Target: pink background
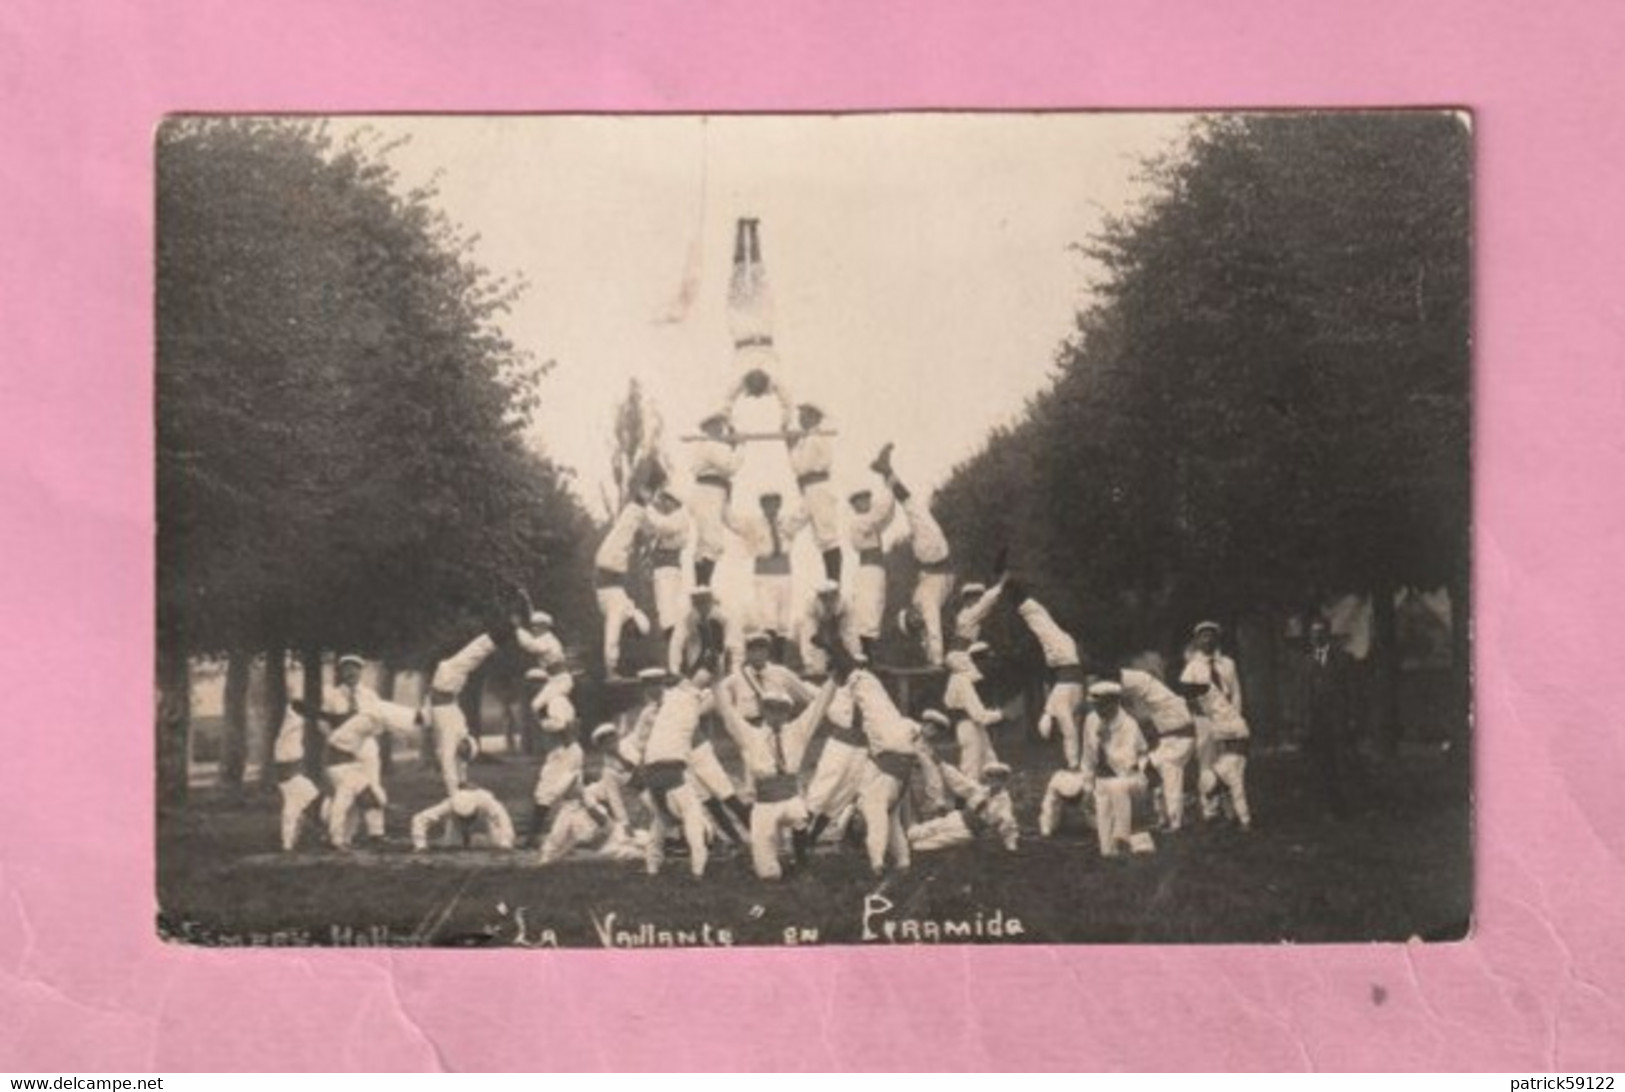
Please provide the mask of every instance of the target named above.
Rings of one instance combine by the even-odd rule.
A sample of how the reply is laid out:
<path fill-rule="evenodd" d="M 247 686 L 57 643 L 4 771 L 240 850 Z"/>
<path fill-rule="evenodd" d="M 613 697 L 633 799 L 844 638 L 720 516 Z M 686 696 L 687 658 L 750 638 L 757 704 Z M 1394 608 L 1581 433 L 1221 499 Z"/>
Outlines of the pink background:
<path fill-rule="evenodd" d="M 1625 614 L 1621 330 L 1625 5 L 1571 0 L 1101 4 L 956 2 L 565 4 L 278 2 L 205 4 L 14 0 L 0 8 L 1 216 L 0 602 L 6 627 L 4 751 L 0 779 L 0 1070 L 693 1067 L 1477 1068 L 1580 1072 L 1625 1065 L 1625 798 L 1616 664 L 1599 655 Z M 153 934 L 151 593 L 151 129 L 170 110 L 828 110 L 897 107 L 1193 107 L 1456 103 L 1474 108 L 1479 138 L 1478 925 L 1470 943 L 1422 948 L 836 950 L 722 953 L 230 953 L 160 946 Z"/>

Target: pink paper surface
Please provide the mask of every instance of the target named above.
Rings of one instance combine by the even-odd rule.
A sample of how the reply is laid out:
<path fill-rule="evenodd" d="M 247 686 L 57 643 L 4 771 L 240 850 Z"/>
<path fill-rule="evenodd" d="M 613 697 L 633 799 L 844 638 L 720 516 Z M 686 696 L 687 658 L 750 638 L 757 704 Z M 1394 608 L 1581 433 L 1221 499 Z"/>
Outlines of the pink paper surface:
<path fill-rule="evenodd" d="M 0 597 L 7 626 L 5 755 L 0 772 L 0 1071 L 684 1067 L 1453 1068 L 1583 1072 L 1625 1065 L 1625 742 L 1607 649 L 1625 616 L 1622 303 L 1625 5 L 1596 2 L 1133 3 L 826 3 L 502 4 L 291 0 L 205 4 L 14 0 L 0 9 L 0 106 L 5 115 L 0 472 Z M 230 952 L 162 946 L 154 935 L 151 345 L 152 127 L 169 110 L 546 111 L 1312 106 L 1467 105 L 1478 132 L 1477 921 L 1472 941 L 1455 945 L 1312 948 L 985 948 L 713 952 Z"/>

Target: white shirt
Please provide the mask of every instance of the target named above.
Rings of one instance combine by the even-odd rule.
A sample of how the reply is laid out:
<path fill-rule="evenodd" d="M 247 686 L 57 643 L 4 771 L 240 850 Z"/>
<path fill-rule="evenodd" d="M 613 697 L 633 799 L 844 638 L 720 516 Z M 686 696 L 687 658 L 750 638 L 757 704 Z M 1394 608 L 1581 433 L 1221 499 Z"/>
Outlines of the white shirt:
<path fill-rule="evenodd" d="M 638 535 L 645 521 L 646 511 L 643 506 L 634 502 L 622 508 L 602 542 L 595 556 L 595 567 L 606 571 L 623 574 L 629 570 Z"/>
<path fill-rule="evenodd" d="M 703 619 L 697 610 L 690 608 L 676 627 L 671 640 L 668 659 L 668 670 L 676 676 L 684 673 L 685 661 L 692 655 L 697 657 L 704 643 L 703 629 L 705 624 L 714 620 L 721 625 L 724 651 L 737 656 L 744 646 L 742 636 L 730 618 L 719 608 L 714 605 Z"/>
<path fill-rule="evenodd" d="M 667 761 L 686 761 L 693 746 L 701 718 L 716 707 L 711 690 L 701 690 L 685 679 L 667 690 L 652 721 L 643 754 L 645 764 Z"/>
<path fill-rule="evenodd" d="M 1134 669 L 1123 669 L 1120 673 L 1120 681 L 1125 699 L 1135 707 L 1136 712 L 1143 713 L 1159 733 L 1172 731 L 1188 727 L 1193 723 L 1188 702 L 1150 673 Z"/>
<path fill-rule="evenodd" d="M 985 785 L 972 780 L 956 767 L 947 763 L 938 763 L 938 768 L 947 787 L 966 804 L 980 822 L 989 827 L 1009 851 L 1015 851 L 1019 842 L 1019 826 L 1010 794 L 1004 789 L 992 793 Z"/>
<path fill-rule="evenodd" d="M 1018 606 L 1018 613 L 1039 642 L 1047 665 L 1051 668 L 1080 665 L 1076 641 L 1059 626 L 1044 606 L 1034 599 L 1028 598 Z"/>
<path fill-rule="evenodd" d="M 889 490 L 878 490 L 874 494 L 868 513 L 859 513 L 853 509 L 847 522 L 849 539 L 854 550 L 880 549 L 882 545 L 882 534 L 895 515 L 896 507 L 895 499 Z"/>
<path fill-rule="evenodd" d="M 742 449 L 721 441 L 707 439 L 693 444 L 691 468 L 696 479 L 703 476 L 718 476 L 731 479 L 737 471 L 743 460 Z"/>
<path fill-rule="evenodd" d="M 901 506 L 908 523 L 913 552 L 916 559 L 921 565 L 941 565 L 950 559 L 950 546 L 940 526 L 931 512 L 927 501 L 915 493 Z"/>
<path fill-rule="evenodd" d="M 871 751 L 877 753 L 915 754 L 920 732 L 918 724 L 902 715 L 879 679 L 869 671 L 861 669 L 853 672 L 847 684 L 856 707 L 861 716 L 863 729 L 868 739 Z"/>

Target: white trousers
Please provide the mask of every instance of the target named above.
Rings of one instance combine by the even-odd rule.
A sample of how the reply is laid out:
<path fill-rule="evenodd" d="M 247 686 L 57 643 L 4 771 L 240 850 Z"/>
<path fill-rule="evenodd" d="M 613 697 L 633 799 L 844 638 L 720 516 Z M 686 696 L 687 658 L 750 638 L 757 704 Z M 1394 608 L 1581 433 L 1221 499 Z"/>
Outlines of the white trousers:
<path fill-rule="evenodd" d="M 663 631 L 673 629 L 680 623 L 687 609 L 689 600 L 685 592 L 682 569 L 671 566 L 662 566 L 652 569 L 652 582 L 658 628 Z"/>
<path fill-rule="evenodd" d="M 663 793 L 664 810 L 656 804 L 652 793 L 648 803 L 652 818 L 649 841 L 645 853 L 646 870 L 651 876 L 658 873 L 664 860 L 664 842 L 671 828 L 671 819 L 675 819 L 682 832 L 690 853 L 690 870 L 696 878 L 702 877 L 708 860 L 707 827 L 702 806 L 691 785 L 686 782 Z"/>
<path fill-rule="evenodd" d="M 597 603 L 604 619 L 603 649 L 606 674 L 614 675 L 619 667 L 621 651 L 621 636 L 627 622 L 631 621 L 639 632 L 646 635 L 650 629 L 649 619 L 636 605 L 624 587 L 603 587 L 596 590 Z"/>
<path fill-rule="evenodd" d="M 866 749 L 831 738 L 826 741 L 805 793 L 806 806 L 811 814 L 832 817 L 856 801 L 866 780 L 869 761 Z"/>
<path fill-rule="evenodd" d="M 1040 834 L 1045 837 L 1052 836 L 1058 828 L 1063 804 L 1083 804 L 1093 790 L 1092 778 L 1080 770 L 1064 769 L 1053 774 L 1048 784 L 1041 804 L 1039 822 Z"/>
<path fill-rule="evenodd" d="M 1148 789 L 1146 778 L 1136 774 L 1125 777 L 1098 778 L 1094 789 L 1097 829 L 1101 854 L 1108 857 L 1116 855 L 1122 846 L 1126 846 L 1136 853 L 1154 852 L 1155 847 L 1149 832 L 1135 830 L 1133 818 L 1137 799 L 1143 799 Z"/>
<path fill-rule="evenodd" d="M 901 819 L 903 785 L 897 779 L 871 764 L 867 778 L 858 795 L 857 807 L 865 822 L 865 845 L 871 869 L 877 875 L 883 871 L 889 854 L 896 868 L 903 871 L 910 867 L 910 847 Z"/>
<path fill-rule="evenodd" d="M 281 781 L 278 786 L 282 801 L 281 816 L 281 847 L 286 853 L 296 849 L 300 826 L 305 810 L 320 797 L 320 792 L 314 783 L 305 774 L 297 774 Z"/>
<path fill-rule="evenodd" d="M 910 826 L 906 831 L 908 843 L 913 851 L 934 851 L 972 843 L 976 838 L 965 822 L 962 812 L 955 810 L 937 818 Z"/>
<path fill-rule="evenodd" d="M 581 800 L 571 800 L 564 803 L 554 815 L 542 845 L 540 862 L 545 865 L 562 859 L 578 848 L 589 850 L 593 858 L 611 860 L 644 860 L 648 849 L 621 826 L 612 822 L 600 824 Z"/>
<path fill-rule="evenodd" d="M 763 879 L 778 879 L 782 876 L 781 855 L 783 833 L 788 830 L 803 829 L 807 826 L 809 817 L 806 805 L 799 796 L 785 801 L 769 803 L 757 801 L 752 808 L 749 835 L 752 864 L 756 875 Z"/>
<path fill-rule="evenodd" d="M 832 482 L 814 482 L 801 488 L 804 509 L 809 518 L 809 523 L 815 543 L 820 553 L 840 545 L 839 499 Z"/>
<path fill-rule="evenodd" d="M 853 578 L 852 611 L 855 630 L 860 638 L 878 639 L 881 633 L 886 601 L 886 573 L 883 566 L 859 564 Z"/>
<path fill-rule="evenodd" d="M 738 792 L 731 778 L 717 756 L 711 740 L 705 740 L 692 749 L 688 758 L 687 777 L 698 799 L 702 802 L 707 799 L 727 800 Z"/>
<path fill-rule="evenodd" d="M 467 721 L 460 705 L 454 701 L 446 704 L 435 704 L 431 706 L 431 723 L 434 730 L 436 755 L 448 798 L 458 790 L 466 772 L 466 764 L 460 755 L 460 744 L 469 734 Z"/>
<path fill-rule="evenodd" d="M 924 642 L 927 661 L 930 666 L 942 666 L 944 653 L 943 612 L 953 587 L 953 577 L 946 573 L 923 572 L 918 576 L 912 602 L 924 621 Z"/>
<path fill-rule="evenodd" d="M 783 637 L 792 635 L 792 577 L 788 574 L 756 574 L 753 579 L 754 596 L 752 617 L 755 627 L 761 630 L 770 630 Z"/>
<path fill-rule="evenodd" d="M 1195 750 L 1194 738 L 1189 737 L 1160 738 L 1157 748 L 1149 756 L 1162 781 L 1162 799 L 1169 829 L 1176 830 L 1181 828 L 1183 820 L 1185 772 Z"/>

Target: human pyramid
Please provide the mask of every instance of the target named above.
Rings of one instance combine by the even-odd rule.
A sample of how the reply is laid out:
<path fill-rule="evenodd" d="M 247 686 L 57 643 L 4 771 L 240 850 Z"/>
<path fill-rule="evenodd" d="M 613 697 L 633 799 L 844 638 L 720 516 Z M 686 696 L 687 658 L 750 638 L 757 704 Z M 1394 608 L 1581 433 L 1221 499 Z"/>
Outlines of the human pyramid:
<path fill-rule="evenodd" d="M 747 847 L 755 875 L 771 880 L 807 863 L 813 846 L 860 831 L 870 870 L 908 869 L 912 855 L 989 838 L 1016 852 L 1021 832 L 1009 790 L 1013 770 L 998 759 L 990 731 L 1006 718 L 979 693 L 990 650 L 981 631 L 1001 602 L 1010 603 L 1043 651 L 1049 677 L 1039 734 L 1060 740 L 1063 766 L 1050 777 L 1037 817 L 1041 836 L 1054 836 L 1067 806 L 1082 804 L 1105 857 L 1154 851 L 1153 824 L 1174 832 L 1183 826 L 1185 769 L 1196 761 L 1202 815 L 1217 819 L 1222 808 L 1245 830 L 1252 825 L 1245 792 L 1247 729 L 1234 662 L 1218 651 L 1219 626 L 1201 622 L 1181 678 L 1171 685 L 1134 667 L 1100 672 L 1000 557 L 993 583 L 955 586 L 952 551 L 928 504 L 898 479 L 887 443 L 870 465 L 885 490 L 858 489 L 847 498 L 844 532 L 859 561 L 843 586 L 842 508 L 831 479 L 834 436 L 821 406 L 793 402 L 777 372 L 757 220 L 738 223 L 728 304 L 740 377 L 691 441 L 694 486 L 684 504 L 656 455 L 643 459 L 595 558 L 606 687 L 635 684 L 639 700 L 628 716 L 594 728 L 584 746 L 572 695 L 578 682 L 549 616 L 520 593 L 462 650 L 437 665 L 422 709 L 385 701 L 360 681 L 364 661 L 346 655 L 319 711 L 294 703 L 275 746 L 283 796 L 282 845 L 294 850 L 305 813 L 320 799 L 329 844 L 346 850 L 361 833 L 382 837 L 386 799 L 377 740 L 384 732 L 423 733 L 444 781 L 446 798 L 411 820 L 413 848 L 426 850 L 436 829 L 451 841 L 513 850 L 522 841 L 503 802 L 467 778 L 475 744 L 458 699 L 471 674 L 500 647 L 517 647 L 535 663 L 526 673 L 542 756 L 523 844 L 545 866 L 568 856 L 637 861 L 658 874 L 669 851 L 681 847 L 696 878 L 721 842 Z M 887 592 L 882 537 L 901 509 L 917 566 L 916 588 L 896 624 L 947 677 L 940 705 L 911 718 L 895 701 L 874 658 L 883 627 Z M 741 508 L 731 495 L 746 443 L 782 440 L 801 496 L 794 512 L 772 491 Z M 752 600 L 740 626 L 717 603 L 711 580 L 732 534 L 744 542 L 753 561 Z M 794 605 L 790 545 L 810 532 L 822 559 L 823 577 L 799 609 Z M 781 432 L 743 435 L 732 424 L 737 401 L 766 396 L 781 404 Z M 665 662 L 622 675 L 623 638 L 659 629 Z M 303 771 L 304 723 L 310 716 L 324 734 L 325 795 Z M 631 596 L 629 576 L 639 556 L 648 557 L 654 622 Z M 738 783 L 718 757 L 713 738 L 720 729 L 732 741 L 742 770 Z M 694 584 L 686 594 L 682 557 L 692 547 Z M 936 754 L 950 735 L 959 748 L 956 763 Z M 597 753 L 597 777 L 586 780 L 588 748 Z M 630 800 L 641 800 L 644 823 L 634 822 Z"/>

